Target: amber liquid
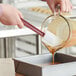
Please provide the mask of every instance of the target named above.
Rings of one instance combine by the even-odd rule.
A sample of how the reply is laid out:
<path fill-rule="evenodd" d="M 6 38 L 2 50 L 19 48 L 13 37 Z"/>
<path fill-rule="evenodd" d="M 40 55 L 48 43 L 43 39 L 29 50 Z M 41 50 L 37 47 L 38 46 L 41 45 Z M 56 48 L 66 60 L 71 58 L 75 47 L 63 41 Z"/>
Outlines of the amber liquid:
<path fill-rule="evenodd" d="M 57 64 L 53 61 L 55 61 L 54 58 L 54 56 L 55 52 L 64 47 L 68 44 L 69 40 L 70 40 L 71 32 L 70 26 L 68 26 L 69 30 L 68 36 L 66 40 L 65 40 L 60 44 L 57 46 L 53 47 L 49 45 L 44 42 L 42 42 L 45 46 L 50 52 L 51 54 L 52 52 L 52 59 L 53 57 L 52 61 L 53 60 L 52 63 L 53 64 Z"/>
<path fill-rule="evenodd" d="M 50 52 L 51 54 L 52 52 L 52 61 L 51 65 L 58 64 L 58 62 L 55 62 L 55 60 L 54 56 L 55 52 L 64 47 L 67 43 L 67 41 L 63 42 L 61 45 L 54 47 L 52 47 L 48 45 L 43 42 L 43 43 L 45 46 Z"/>
<path fill-rule="evenodd" d="M 48 45 L 46 46 L 48 49 L 52 54 L 52 64 L 56 64 L 54 58 L 55 50 L 56 52 L 55 48 L 50 48 L 52 47 Z"/>

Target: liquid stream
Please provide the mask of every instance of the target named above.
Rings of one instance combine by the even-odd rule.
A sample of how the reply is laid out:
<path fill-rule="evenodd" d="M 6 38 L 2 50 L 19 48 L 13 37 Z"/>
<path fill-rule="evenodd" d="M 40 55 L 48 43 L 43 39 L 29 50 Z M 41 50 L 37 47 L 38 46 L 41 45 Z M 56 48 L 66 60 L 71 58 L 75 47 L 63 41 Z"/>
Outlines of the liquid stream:
<path fill-rule="evenodd" d="M 52 52 L 52 63 L 49 63 L 53 65 L 56 64 L 57 64 L 57 62 L 55 63 L 55 57 L 54 59 L 55 52 L 64 47 L 67 43 L 67 41 L 64 42 L 58 46 L 53 47 L 44 43 L 43 41 L 43 43 L 47 49 L 48 49 L 51 54 Z"/>

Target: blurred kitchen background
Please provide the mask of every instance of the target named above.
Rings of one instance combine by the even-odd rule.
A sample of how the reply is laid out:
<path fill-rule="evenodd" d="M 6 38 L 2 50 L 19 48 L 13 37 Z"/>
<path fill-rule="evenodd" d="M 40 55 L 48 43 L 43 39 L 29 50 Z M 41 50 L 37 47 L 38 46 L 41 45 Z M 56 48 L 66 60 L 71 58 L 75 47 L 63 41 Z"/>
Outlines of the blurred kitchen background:
<path fill-rule="evenodd" d="M 16 37 L 4 38 L 2 38 L 0 40 L 0 57 L 20 57 L 39 54 L 49 53 L 49 52 L 41 43 L 41 39 L 39 35 L 35 34 L 30 33 L 32 34 L 28 35 Z M 31 8 L 34 7 L 34 8 L 37 7 L 43 8 L 45 10 L 49 10 L 49 8 L 46 2 L 45 1 L 45 0 L 40 1 L 42 0 L 0 0 L 0 3 L 4 3 L 12 5 L 18 9 L 23 13 L 24 19 L 25 19 L 29 22 L 37 27 L 40 27 L 44 19 L 50 15 L 49 13 L 44 13 L 40 8 L 40 11 L 32 11 Z M 62 49 L 58 52 L 60 52 L 73 55 L 75 56 L 76 54 L 76 46 L 72 46 L 72 47 Z M 18 29 L 18 27 L 16 26 L 4 26 L 4 25 L 0 23 L 0 30 L 7 30 L 14 29 Z M 72 14 L 71 16 L 76 17 L 76 0 L 71 0 L 71 1 L 73 5 L 73 9 Z M 26 28 L 25 26 L 24 28 Z M 75 21 L 75 18 L 74 19 Z"/>

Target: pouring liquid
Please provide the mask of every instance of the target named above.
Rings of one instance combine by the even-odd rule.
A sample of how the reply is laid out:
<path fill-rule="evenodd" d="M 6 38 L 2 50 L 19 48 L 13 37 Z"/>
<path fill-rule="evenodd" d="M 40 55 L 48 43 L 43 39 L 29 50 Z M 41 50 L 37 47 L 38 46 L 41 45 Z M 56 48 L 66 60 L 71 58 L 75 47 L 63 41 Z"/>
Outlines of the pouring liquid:
<path fill-rule="evenodd" d="M 52 53 L 52 64 L 55 64 L 54 60 L 55 62 L 54 58 L 55 50 L 56 52 L 55 48 L 50 47 L 52 46 L 47 45 L 44 43 L 43 43 L 48 50 Z"/>
<path fill-rule="evenodd" d="M 54 55 L 56 51 L 59 46 L 58 47 L 54 47 L 60 44 L 61 43 L 61 39 L 60 39 L 55 35 L 51 32 L 50 33 L 47 29 L 46 32 L 42 42 L 48 50 L 52 53 L 52 59 L 53 57 L 52 61 L 53 60 L 52 64 L 56 64 L 54 62 Z"/>
<path fill-rule="evenodd" d="M 49 63 L 53 65 L 55 64 L 59 64 L 59 62 L 55 62 L 55 57 L 54 59 L 55 52 L 64 47 L 67 43 L 66 41 L 64 42 L 60 45 L 56 47 L 50 47 L 52 46 L 45 44 L 47 43 L 42 42 L 52 55 L 52 63 Z"/>
<path fill-rule="evenodd" d="M 55 49 L 50 47 L 51 46 L 46 45 L 48 46 L 46 46 L 48 49 L 52 54 L 52 61 L 53 59 L 52 64 L 55 64 L 54 60 L 55 61 L 54 59 Z"/>
<path fill-rule="evenodd" d="M 64 47 L 68 42 L 70 38 L 70 33 L 68 33 L 68 37 L 65 39 L 67 40 L 63 39 L 65 40 L 61 39 L 62 38 L 55 35 L 55 34 L 47 30 L 46 31 L 45 35 L 42 39 L 42 42 L 49 51 L 51 54 L 52 52 L 52 59 L 53 57 L 52 61 L 53 59 L 52 64 L 57 64 L 53 61 L 55 61 L 54 58 L 55 52 Z"/>

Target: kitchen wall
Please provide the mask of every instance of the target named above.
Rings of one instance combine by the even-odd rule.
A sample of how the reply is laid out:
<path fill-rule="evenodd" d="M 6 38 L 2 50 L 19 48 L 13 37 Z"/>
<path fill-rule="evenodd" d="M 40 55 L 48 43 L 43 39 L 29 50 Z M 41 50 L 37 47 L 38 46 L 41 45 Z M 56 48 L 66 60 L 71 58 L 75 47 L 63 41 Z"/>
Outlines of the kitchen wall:
<path fill-rule="evenodd" d="M 71 0 L 72 4 L 75 5 L 76 5 L 76 0 Z"/>

